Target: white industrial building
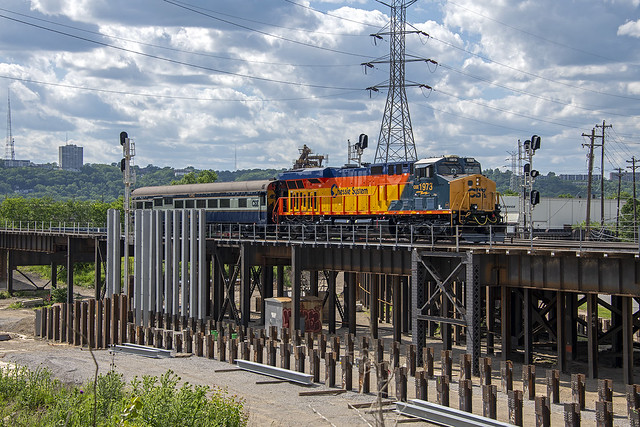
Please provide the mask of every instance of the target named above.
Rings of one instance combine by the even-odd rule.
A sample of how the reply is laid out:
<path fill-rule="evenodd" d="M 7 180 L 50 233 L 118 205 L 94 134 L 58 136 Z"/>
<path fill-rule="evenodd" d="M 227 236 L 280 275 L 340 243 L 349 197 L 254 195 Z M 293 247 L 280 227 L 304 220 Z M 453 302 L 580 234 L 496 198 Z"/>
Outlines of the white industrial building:
<path fill-rule="evenodd" d="M 587 199 L 579 198 L 541 198 L 539 204 L 534 207 L 532 215 L 534 228 L 539 229 L 557 229 L 572 226 L 584 222 L 586 219 Z M 519 196 L 502 196 L 503 201 L 502 208 L 506 215 L 508 224 L 517 224 L 520 218 L 519 207 Z M 615 223 L 617 214 L 617 199 L 604 199 L 604 223 Z M 590 212 L 591 222 L 602 222 L 601 213 L 601 199 L 592 199 L 591 202 Z M 625 201 L 621 200 L 620 207 L 624 206 Z"/>

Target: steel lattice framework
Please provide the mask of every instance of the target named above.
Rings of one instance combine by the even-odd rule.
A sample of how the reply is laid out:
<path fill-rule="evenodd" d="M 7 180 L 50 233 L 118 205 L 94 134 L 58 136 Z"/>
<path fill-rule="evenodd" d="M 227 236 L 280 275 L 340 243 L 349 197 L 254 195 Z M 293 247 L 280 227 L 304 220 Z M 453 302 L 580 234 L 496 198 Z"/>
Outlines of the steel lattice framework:
<path fill-rule="evenodd" d="M 381 125 L 377 148 L 374 163 L 384 163 L 396 161 L 416 161 L 417 157 L 410 116 L 405 87 L 405 62 L 406 8 L 418 0 L 394 0 L 389 4 L 383 3 L 391 8 L 391 19 L 389 29 L 390 43 L 388 92 L 385 109 Z"/>

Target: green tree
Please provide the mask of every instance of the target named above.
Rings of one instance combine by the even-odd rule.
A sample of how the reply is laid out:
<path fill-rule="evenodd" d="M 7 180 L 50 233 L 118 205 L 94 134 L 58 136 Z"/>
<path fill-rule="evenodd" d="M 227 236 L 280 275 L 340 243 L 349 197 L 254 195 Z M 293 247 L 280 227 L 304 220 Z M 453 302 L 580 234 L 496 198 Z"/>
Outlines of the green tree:
<path fill-rule="evenodd" d="M 207 183 L 215 182 L 219 178 L 216 172 L 212 170 L 202 170 L 197 173 L 193 171 L 183 175 L 181 179 L 176 181 L 172 181 L 170 185 L 182 185 L 186 184 Z"/>

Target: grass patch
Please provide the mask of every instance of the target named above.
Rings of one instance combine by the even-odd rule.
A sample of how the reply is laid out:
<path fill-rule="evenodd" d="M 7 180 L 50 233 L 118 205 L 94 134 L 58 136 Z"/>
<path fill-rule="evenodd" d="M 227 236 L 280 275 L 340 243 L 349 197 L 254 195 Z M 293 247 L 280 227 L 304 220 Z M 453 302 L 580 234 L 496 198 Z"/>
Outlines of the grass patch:
<path fill-rule="evenodd" d="M 600 318 L 607 319 L 611 319 L 611 311 L 610 311 L 606 308 L 600 305 L 598 305 L 598 317 Z M 587 311 L 587 304 L 585 303 L 580 306 L 579 307 L 578 309 L 582 311 Z"/>
<path fill-rule="evenodd" d="M 23 307 L 23 306 L 22 302 L 18 301 L 12 303 L 7 307 L 10 309 L 22 309 Z"/>
<path fill-rule="evenodd" d="M 0 369 L 0 426 L 90 426 L 245 426 L 249 419 L 244 410 L 244 402 L 236 396 L 229 396 L 224 390 L 185 383 L 179 386 L 180 378 L 170 370 L 160 377 L 150 376 L 136 377 L 129 385 L 124 382 L 121 374 L 112 371 L 98 377 L 96 382 L 91 381 L 81 386 L 69 386 L 54 378 L 48 368 L 29 369 L 25 367 Z"/>

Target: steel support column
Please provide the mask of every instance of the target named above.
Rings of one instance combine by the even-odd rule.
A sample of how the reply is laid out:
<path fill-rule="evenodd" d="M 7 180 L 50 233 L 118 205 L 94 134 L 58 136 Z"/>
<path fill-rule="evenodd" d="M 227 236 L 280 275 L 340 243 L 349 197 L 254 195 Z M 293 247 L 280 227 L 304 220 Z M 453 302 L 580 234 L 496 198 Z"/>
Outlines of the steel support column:
<path fill-rule="evenodd" d="M 265 299 L 274 297 L 274 271 L 273 266 L 268 263 L 268 261 L 262 266 L 263 278 L 263 291 L 264 295 L 263 297 L 261 306 L 262 310 L 262 319 L 264 325 L 265 321 L 264 315 L 265 311 Z"/>
<path fill-rule="evenodd" d="M 587 344 L 588 366 L 587 373 L 590 378 L 598 378 L 598 295 L 591 293 L 586 295 L 587 301 Z"/>
<path fill-rule="evenodd" d="M 194 209 L 190 209 L 189 212 L 189 280 L 189 318 L 195 319 L 199 319 L 199 290 L 198 251 L 198 211 Z"/>
<path fill-rule="evenodd" d="M 56 290 L 57 286 L 58 264 L 56 261 L 52 261 L 51 264 L 51 288 Z M 99 295 L 96 299 L 100 299 Z M 0 251 L 0 255 L 1 257 L 1 253 Z"/>
<path fill-rule="evenodd" d="M 6 249 L 0 249 L 0 283 L 6 283 L 8 276 L 8 250 Z"/>
<path fill-rule="evenodd" d="M 523 314 L 524 352 L 524 364 L 528 365 L 533 364 L 533 337 L 534 333 L 533 326 L 534 323 L 532 310 L 532 305 L 534 304 L 535 298 L 531 289 L 525 288 L 523 291 L 522 305 L 523 303 Z"/>
<path fill-rule="evenodd" d="M 401 317 L 402 315 L 402 333 L 408 334 L 410 329 L 410 321 L 412 312 L 410 303 L 409 276 L 400 276 L 401 285 L 401 289 L 402 297 L 401 299 L 403 307 Z"/>
<path fill-rule="evenodd" d="M 172 274 L 171 286 L 172 290 L 172 302 L 173 306 L 172 313 L 173 317 L 172 321 L 175 323 L 180 315 L 180 283 L 181 271 L 180 267 L 181 253 L 181 240 L 180 240 L 182 212 L 177 209 L 173 211 L 172 226 L 172 245 L 171 252 L 172 266 L 171 270 Z"/>
<path fill-rule="evenodd" d="M 296 330 L 301 330 L 302 323 L 301 314 L 301 288 L 302 258 L 301 249 L 299 246 L 292 246 L 291 251 L 291 273 L 292 299 L 290 323 L 290 327 L 292 332 Z"/>
<path fill-rule="evenodd" d="M 452 325 L 445 321 L 440 321 L 440 327 L 443 350 L 451 350 L 453 346 L 452 333 Z M 441 303 L 441 309 L 440 318 L 450 319 L 453 315 L 452 305 L 449 299 L 445 293 L 441 291 L 440 295 Z"/>
<path fill-rule="evenodd" d="M 74 300 L 73 287 L 74 289 L 74 262 L 73 255 L 75 251 L 75 240 L 71 237 L 67 237 L 67 252 L 66 256 L 67 272 L 67 303 L 73 304 Z"/>
<path fill-rule="evenodd" d="M 577 301 L 579 296 L 575 293 L 568 293 L 566 297 L 566 310 L 564 318 L 566 323 L 566 330 L 565 328 L 567 344 L 566 350 L 571 360 L 576 360 L 578 351 L 577 344 L 578 346 L 577 331 L 578 307 Z"/>
<path fill-rule="evenodd" d="M 379 338 L 378 328 L 379 320 L 379 306 L 378 302 L 379 296 L 379 275 L 374 273 L 369 273 L 370 295 L 370 329 L 371 335 L 374 340 Z"/>
<path fill-rule="evenodd" d="M 213 310 L 212 315 L 215 320 L 219 320 L 222 316 L 221 310 L 223 303 L 224 299 L 223 274 L 220 270 L 222 267 L 221 263 L 218 258 L 217 248 L 212 256 L 212 260 L 213 294 Z"/>
<path fill-rule="evenodd" d="M 632 302 L 632 297 L 621 296 L 622 316 L 623 351 L 622 355 L 623 363 L 623 378 L 624 384 L 629 385 L 634 384 L 633 363 L 633 318 L 634 316 Z"/>
<path fill-rule="evenodd" d="M 164 216 L 164 287 L 165 309 L 166 315 L 173 320 L 174 310 L 174 287 L 173 278 L 174 268 L 178 267 L 174 265 L 173 248 L 173 243 L 172 239 L 173 235 L 173 226 L 174 212 L 170 211 L 167 211 Z"/>
<path fill-rule="evenodd" d="M 412 324 L 412 342 L 416 349 L 418 362 L 421 366 L 422 362 L 423 349 L 426 345 L 427 328 L 429 322 L 419 317 L 424 314 L 423 309 L 427 302 L 430 295 L 428 291 L 427 274 L 426 268 L 421 261 L 420 253 L 415 249 L 412 254 L 412 275 L 411 279 L 412 305 Z M 374 281 L 373 286 L 378 285 Z M 372 286 L 372 298 L 373 296 L 373 288 Z"/>
<path fill-rule="evenodd" d="M 611 304 L 614 310 L 612 310 L 611 315 L 611 329 L 621 328 L 618 332 L 613 333 L 611 338 L 612 342 L 612 352 L 617 353 L 622 352 L 622 324 L 621 309 L 622 311 L 621 302 L 621 297 L 617 296 L 611 296 Z"/>
<path fill-rule="evenodd" d="M 327 276 L 328 282 L 328 290 L 327 288 L 328 295 L 327 299 L 328 309 L 328 316 L 329 334 L 336 334 L 336 277 L 337 273 L 333 271 L 329 271 Z"/>
<path fill-rule="evenodd" d="M 568 364 L 567 364 L 566 341 L 566 323 L 565 319 L 566 313 L 566 293 L 561 291 L 557 291 L 556 312 L 556 340 L 557 362 L 557 369 L 563 372 L 567 372 Z"/>
<path fill-rule="evenodd" d="M 495 326 L 495 305 L 497 289 L 493 286 L 487 286 L 486 289 L 485 305 L 487 333 L 486 337 L 487 355 L 494 355 L 494 348 Z"/>
<path fill-rule="evenodd" d="M 242 244 L 240 248 L 241 255 L 240 259 L 241 269 L 240 306 L 241 318 L 241 325 L 246 328 L 249 326 L 250 318 L 251 281 L 251 264 L 249 259 L 250 253 L 249 255 L 250 250 L 247 244 Z"/>
<path fill-rule="evenodd" d="M 398 276 L 390 276 L 390 280 L 393 285 L 392 293 L 393 303 L 393 340 L 401 343 L 402 333 L 402 317 L 401 312 L 406 311 L 406 307 L 402 307 L 401 288 L 401 283 Z"/>
<path fill-rule="evenodd" d="M 276 283 L 277 289 L 276 288 L 277 293 L 277 297 L 284 297 L 284 266 L 282 265 L 277 265 L 276 270 L 276 276 L 277 285 Z"/>
<path fill-rule="evenodd" d="M 318 296 L 318 271 L 316 270 L 311 270 L 309 273 L 310 295 L 313 296 Z"/>
<path fill-rule="evenodd" d="M 135 236 L 134 241 L 134 287 L 133 302 L 135 310 L 135 321 L 138 326 L 142 326 L 142 293 L 143 271 L 142 267 L 143 251 L 142 214 L 142 210 L 136 209 L 134 215 L 135 226 L 134 233 Z"/>
<path fill-rule="evenodd" d="M 13 271 L 15 267 L 14 264 L 14 259 L 13 261 L 14 256 L 13 251 L 9 250 L 8 249 L 7 264 L 8 262 L 7 277 L 7 291 L 11 296 L 13 293 Z"/>
<path fill-rule="evenodd" d="M 344 315 L 342 321 L 342 327 L 349 327 L 350 311 L 351 307 L 350 296 L 350 289 L 352 286 L 352 278 L 351 273 L 347 272 L 343 272 L 343 301 Z"/>
<path fill-rule="evenodd" d="M 100 299 L 101 284 L 102 280 L 101 274 L 102 270 L 100 241 L 97 237 L 94 240 L 94 295 L 96 300 Z M 52 284 L 51 289 L 55 289 L 53 282 L 54 278 L 53 263 L 52 264 L 52 278 L 51 282 Z M 57 270 L 55 273 L 57 274 Z"/>
<path fill-rule="evenodd" d="M 503 285 L 500 287 L 501 299 L 501 361 L 510 361 L 512 344 L 511 320 L 511 309 L 512 305 L 511 296 L 511 287 Z"/>
<path fill-rule="evenodd" d="M 197 236 L 198 266 L 197 270 L 198 280 L 197 290 L 198 292 L 197 302 L 198 306 L 198 320 L 202 320 L 206 319 L 209 303 L 208 297 L 209 293 L 210 279 L 209 275 L 210 269 L 209 261 L 207 257 L 206 244 L 206 215 L 204 210 L 199 210 L 198 212 Z"/>
<path fill-rule="evenodd" d="M 466 297 L 466 318 L 467 322 L 466 335 L 466 343 L 467 353 L 471 355 L 472 370 L 473 376 L 479 376 L 480 372 L 481 335 L 480 331 L 481 319 L 481 292 L 479 268 L 478 260 L 469 251 L 466 261 L 466 279 L 465 283 Z"/>
<path fill-rule="evenodd" d="M 356 273 L 349 273 L 348 301 L 349 301 L 348 308 L 346 303 L 345 306 L 345 310 L 348 313 L 345 313 L 345 317 L 348 318 L 348 326 L 350 334 L 356 335 L 356 328 L 357 324 L 356 319 L 356 291 L 357 285 L 356 278 Z"/>

